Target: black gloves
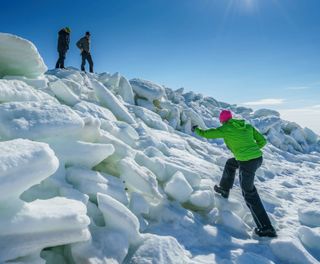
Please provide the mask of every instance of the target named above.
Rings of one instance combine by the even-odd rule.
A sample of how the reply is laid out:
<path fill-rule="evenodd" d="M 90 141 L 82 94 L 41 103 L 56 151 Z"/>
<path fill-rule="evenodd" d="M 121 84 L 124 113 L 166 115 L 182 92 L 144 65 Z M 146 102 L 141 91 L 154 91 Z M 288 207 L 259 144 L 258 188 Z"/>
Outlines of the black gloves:
<path fill-rule="evenodd" d="M 198 126 L 196 125 L 194 126 L 192 126 L 191 131 L 194 132 L 197 127 L 198 129 Z"/>

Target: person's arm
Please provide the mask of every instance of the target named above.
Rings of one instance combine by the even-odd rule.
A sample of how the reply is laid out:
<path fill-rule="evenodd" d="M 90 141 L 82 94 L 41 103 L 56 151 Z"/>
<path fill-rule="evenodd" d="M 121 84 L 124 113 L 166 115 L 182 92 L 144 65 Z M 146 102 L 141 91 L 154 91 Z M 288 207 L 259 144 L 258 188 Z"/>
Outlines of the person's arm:
<path fill-rule="evenodd" d="M 61 45 L 62 49 L 64 52 L 68 50 L 68 46 L 67 37 L 66 35 L 62 35 L 61 38 Z"/>
<path fill-rule="evenodd" d="M 267 141 L 264 136 L 253 127 L 253 135 L 256 142 L 259 147 L 259 148 L 263 148 L 267 143 Z"/>
<path fill-rule="evenodd" d="M 204 130 L 200 129 L 198 128 L 199 127 L 195 128 L 195 133 L 200 136 L 208 139 L 223 138 L 223 134 L 222 127 L 209 129 L 208 130 Z"/>
<path fill-rule="evenodd" d="M 76 45 L 81 51 L 83 48 L 82 39 L 80 39 L 76 44 Z"/>
<path fill-rule="evenodd" d="M 70 35 L 68 34 L 66 38 L 66 48 L 68 51 L 69 47 L 70 39 Z"/>
<path fill-rule="evenodd" d="M 60 34 L 58 38 L 58 43 L 57 47 L 58 53 L 61 49 L 62 45 L 62 40 L 60 36 Z"/>

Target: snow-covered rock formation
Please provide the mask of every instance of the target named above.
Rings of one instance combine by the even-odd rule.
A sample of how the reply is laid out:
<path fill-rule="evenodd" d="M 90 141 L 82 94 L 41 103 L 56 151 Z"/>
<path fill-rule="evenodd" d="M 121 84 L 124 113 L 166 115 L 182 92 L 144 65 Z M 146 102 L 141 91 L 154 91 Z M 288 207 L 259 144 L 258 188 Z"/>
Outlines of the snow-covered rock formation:
<path fill-rule="evenodd" d="M 318 263 L 320 259 L 319 184 L 320 146 L 319 136 L 309 129 L 281 119 L 277 112 L 263 108 L 254 112 L 250 109 L 217 101 L 212 98 L 179 89 L 175 91 L 153 82 L 139 79 L 128 80 L 119 73 L 86 74 L 72 68 L 48 71 L 36 49 L 30 42 L 15 36 L 0 33 L 0 178 L 0 263 L 89 263 L 93 264 L 132 263 Z M 238 179 L 228 201 L 213 193 L 213 186 L 220 178 L 225 162 L 231 155 L 220 140 L 204 140 L 191 133 L 191 126 L 197 125 L 203 128 L 219 126 L 218 115 L 222 108 L 231 109 L 237 117 L 246 119 L 258 128 L 268 139 L 269 143 L 264 149 L 264 165 L 257 171 L 256 184 L 267 211 L 280 236 L 269 243 L 263 243 L 252 236 L 253 220 L 241 196 Z"/>

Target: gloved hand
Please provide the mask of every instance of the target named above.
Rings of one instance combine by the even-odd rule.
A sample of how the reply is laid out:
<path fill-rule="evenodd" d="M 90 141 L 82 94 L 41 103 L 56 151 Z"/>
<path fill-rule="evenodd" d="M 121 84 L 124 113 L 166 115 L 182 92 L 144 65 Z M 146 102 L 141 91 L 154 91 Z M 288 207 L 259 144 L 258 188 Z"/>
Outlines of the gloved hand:
<path fill-rule="evenodd" d="M 194 126 L 192 126 L 191 130 L 193 133 L 198 126 L 196 125 Z"/>

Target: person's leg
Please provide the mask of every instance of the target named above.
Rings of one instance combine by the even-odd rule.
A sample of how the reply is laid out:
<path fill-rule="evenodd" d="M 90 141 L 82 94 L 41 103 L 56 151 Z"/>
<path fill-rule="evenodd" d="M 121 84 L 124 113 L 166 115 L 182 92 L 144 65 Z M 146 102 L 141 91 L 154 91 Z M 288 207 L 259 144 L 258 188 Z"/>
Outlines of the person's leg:
<path fill-rule="evenodd" d="M 235 158 L 232 158 L 228 159 L 225 165 L 221 180 L 219 186 L 225 190 L 229 191 L 232 187 L 234 182 L 236 171 L 239 167 L 239 163 L 238 162 Z"/>
<path fill-rule="evenodd" d="M 59 57 L 56 63 L 56 64 L 55 68 L 58 69 L 60 65 L 60 57 Z"/>
<path fill-rule="evenodd" d="M 88 54 L 87 58 L 89 65 L 89 70 L 92 74 L 93 72 L 93 61 L 91 55 L 92 54 Z"/>
<path fill-rule="evenodd" d="M 61 52 L 60 55 L 60 68 L 64 68 L 62 69 L 66 68 L 64 67 L 64 63 L 66 55 L 66 53 L 65 52 Z"/>
<path fill-rule="evenodd" d="M 258 228 L 272 227 L 270 220 L 264 208 L 256 188 L 254 184 L 254 179 L 256 170 L 261 166 L 262 162 L 262 157 L 244 162 L 240 162 L 240 173 L 239 171 L 240 184 L 245 201 L 252 214 L 254 220 Z"/>
<path fill-rule="evenodd" d="M 85 71 L 86 56 L 86 52 L 83 51 L 81 54 L 82 58 L 81 69 L 81 71 Z"/>
<path fill-rule="evenodd" d="M 61 62 L 61 52 L 59 52 L 59 57 L 56 63 L 56 64 L 55 68 L 58 69 L 56 68 L 60 68 Z"/>
<path fill-rule="evenodd" d="M 232 159 L 228 159 L 225 165 L 222 177 L 220 181 L 219 185 L 220 186 L 216 185 L 214 187 L 215 192 L 220 193 L 222 197 L 227 198 L 229 197 L 229 193 L 231 188 L 232 188 L 234 182 L 236 170 L 239 166 L 239 165 L 238 161 L 234 158 L 230 158 Z"/>

